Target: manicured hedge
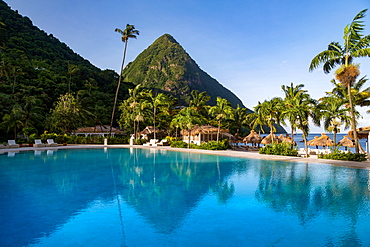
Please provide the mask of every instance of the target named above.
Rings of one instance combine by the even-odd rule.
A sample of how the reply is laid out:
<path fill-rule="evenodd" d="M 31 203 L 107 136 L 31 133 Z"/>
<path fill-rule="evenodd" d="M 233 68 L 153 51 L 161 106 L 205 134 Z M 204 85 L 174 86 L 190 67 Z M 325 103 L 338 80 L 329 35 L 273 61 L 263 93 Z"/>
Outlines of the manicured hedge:
<path fill-rule="evenodd" d="M 262 154 L 274 155 L 291 156 L 297 156 L 298 154 L 298 150 L 294 148 L 292 148 L 291 144 L 285 143 L 275 143 L 277 144 L 273 144 L 267 145 L 259 150 L 259 153 Z"/>
<path fill-rule="evenodd" d="M 347 153 L 337 152 L 333 152 L 335 153 L 325 154 L 320 154 L 319 153 L 318 158 L 325 159 L 340 160 L 351 161 L 355 161 L 360 162 L 365 161 L 367 160 L 366 156 L 368 155 L 364 154 L 352 153 L 351 152 Z"/>

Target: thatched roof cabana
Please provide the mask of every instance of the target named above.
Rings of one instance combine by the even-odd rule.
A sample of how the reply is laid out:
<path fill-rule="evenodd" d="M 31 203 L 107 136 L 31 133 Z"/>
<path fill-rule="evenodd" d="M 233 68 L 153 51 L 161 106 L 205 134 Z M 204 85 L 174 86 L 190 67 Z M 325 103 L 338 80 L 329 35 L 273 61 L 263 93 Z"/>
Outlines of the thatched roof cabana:
<path fill-rule="evenodd" d="M 213 133 L 217 133 L 218 132 L 218 128 L 213 126 L 208 125 L 198 126 L 200 125 L 196 125 L 193 127 L 194 128 L 190 130 L 190 135 L 207 134 Z M 186 129 L 182 129 L 184 130 L 181 130 L 180 134 L 184 135 L 188 135 L 189 133 L 189 131 Z M 228 130 L 220 128 L 220 133 L 227 133 L 228 131 Z"/>
<path fill-rule="evenodd" d="M 370 126 L 366 127 L 364 127 L 358 128 L 356 129 L 358 138 L 361 139 L 367 139 L 369 135 L 370 130 Z M 348 136 L 352 139 L 354 139 L 353 132 L 351 129 L 348 133 Z"/>
<path fill-rule="evenodd" d="M 145 129 L 138 133 L 143 138 L 148 138 L 150 139 L 154 137 L 154 132 L 155 132 L 157 136 L 162 137 L 166 136 L 167 134 L 164 130 L 154 129 L 154 127 L 152 126 L 146 126 Z"/>
<path fill-rule="evenodd" d="M 194 143 L 199 145 L 203 142 L 209 142 L 207 141 L 217 140 L 217 138 L 218 128 L 213 126 L 208 125 L 198 126 L 200 125 L 195 125 L 193 129 L 189 130 L 185 129 L 180 131 L 180 133 L 183 137 L 183 141 L 188 142 Z M 235 137 L 228 132 L 228 130 L 224 129 L 220 129 L 220 136 L 219 134 L 220 139 L 225 138 L 223 139 L 235 140 Z"/>
<path fill-rule="evenodd" d="M 274 143 L 281 143 L 281 141 L 275 134 L 271 133 L 269 135 L 262 139 L 261 143 L 265 145 L 270 144 L 272 144 L 272 138 L 274 141 Z"/>
<path fill-rule="evenodd" d="M 343 139 L 338 142 L 338 144 L 339 144 L 345 147 L 355 147 L 355 146 L 352 140 L 349 139 L 348 136 L 344 136 Z"/>
<path fill-rule="evenodd" d="M 253 130 L 251 130 L 250 134 L 243 139 L 243 142 L 248 143 L 259 143 L 257 144 L 261 143 L 262 139 L 262 137 L 257 133 Z"/>
<path fill-rule="evenodd" d="M 88 127 L 83 127 L 79 128 L 73 132 L 74 135 L 78 135 L 82 134 L 86 136 L 91 135 L 102 135 L 100 136 L 108 135 L 110 130 L 110 126 L 108 125 L 98 125 L 100 126 Z M 125 134 L 125 131 L 121 130 L 117 128 L 112 127 L 112 135 L 116 134 L 120 134 L 121 135 Z"/>

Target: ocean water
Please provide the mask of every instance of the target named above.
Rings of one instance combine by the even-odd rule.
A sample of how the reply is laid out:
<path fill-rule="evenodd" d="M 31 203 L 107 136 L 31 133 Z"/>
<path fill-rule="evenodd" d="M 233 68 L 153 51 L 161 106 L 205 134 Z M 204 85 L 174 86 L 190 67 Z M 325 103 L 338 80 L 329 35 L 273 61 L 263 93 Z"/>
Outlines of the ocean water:
<path fill-rule="evenodd" d="M 299 133 L 294 135 L 294 141 L 296 141 L 298 148 L 304 148 L 304 143 L 303 139 L 302 134 Z M 320 137 L 321 135 L 321 133 L 310 133 L 307 138 L 308 142 L 309 140 L 313 140 L 315 137 L 316 136 Z M 363 149 L 366 151 L 367 139 L 360 139 L 359 142 Z M 337 139 L 337 143 L 345 136 L 348 134 L 338 133 L 336 139 Z M 333 134 L 331 133 L 326 133 L 326 135 L 330 137 L 333 141 Z M 355 152 L 355 148 L 347 148 L 347 150 L 352 151 L 350 152 Z M 345 147 L 338 147 L 340 151 L 341 150 L 345 150 Z M 261 134 L 261 136 L 266 136 L 269 134 Z M 309 146 L 309 148 L 317 148 L 314 146 Z M 319 146 L 318 148 L 320 149 L 324 148 Z M 292 135 L 288 133 L 290 137 Z"/>
<path fill-rule="evenodd" d="M 0 246 L 145 246 L 319 246 L 370 246 L 370 220 L 370 189 L 369 171 L 323 164 L 283 162 L 166 151 L 154 149 L 93 149 L 6 153 L 0 154 Z"/>

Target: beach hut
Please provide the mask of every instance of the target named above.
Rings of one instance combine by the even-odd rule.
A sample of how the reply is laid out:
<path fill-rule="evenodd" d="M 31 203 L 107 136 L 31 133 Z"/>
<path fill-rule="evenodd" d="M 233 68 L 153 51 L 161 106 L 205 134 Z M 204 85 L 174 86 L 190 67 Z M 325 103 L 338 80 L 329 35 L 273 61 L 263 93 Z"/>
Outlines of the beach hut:
<path fill-rule="evenodd" d="M 142 131 L 137 134 L 139 134 L 141 139 L 145 139 L 149 140 L 154 138 L 154 131 L 156 134 L 156 139 L 160 139 L 165 137 L 168 134 L 165 131 L 157 129 L 156 127 L 155 131 L 153 126 L 146 126 Z"/>
<path fill-rule="evenodd" d="M 104 136 L 109 135 L 110 127 L 109 125 L 97 125 L 99 126 L 89 127 L 83 127 L 79 128 L 72 133 L 75 135 L 85 135 L 85 137 L 89 136 L 94 135 Z M 112 133 L 111 131 L 112 136 L 119 134 L 120 135 L 124 135 L 125 133 L 126 132 L 117 128 L 112 127 Z"/>
<path fill-rule="evenodd" d="M 367 153 L 370 153 L 370 146 L 369 148 L 370 142 L 370 126 L 366 127 L 357 128 L 356 130 L 358 138 L 359 139 L 367 139 L 367 142 L 366 147 Z M 351 129 L 348 133 L 348 136 L 352 139 L 354 139 L 353 131 Z M 359 147 L 361 152 L 365 152 L 360 144 Z"/>
<path fill-rule="evenodd" d="M 190 131 L 186 129 L 182 130 L 181 130 L 180 134 L 182 135 L 183 141 L 189 143 L 193 143 L 199 145 L 204 142 L 212 141 L 216 141 L 217 139 L 218 128 L 213 126 L 208 125 L 198 126 L 200 125 L 195 125 Z M 227 131 L 229 130 L 224 129 L 220 129 L 220 133 L 219 140 L 224 139 L 233 140 L 236 138 Z"/>
<path fill-rule="evenodd" d="M 243 142 L 247 144 L 249 143 L 256 144 L 260 144 L 262 140 L 262 137 L 257 133 L 253 130 L 251 130 L 250 134 L 243 139 Z"/>
<path fill-rule="evenodd" d="M 272 143 L 272 140 L 274 140 L 273 142 L 276 143 L 281 143 L 281 141 L 275 134 L 271 133 L 269 135 L 262 139 L 261 143 L 265 145 L 269 144 L 273 144 Z"/>

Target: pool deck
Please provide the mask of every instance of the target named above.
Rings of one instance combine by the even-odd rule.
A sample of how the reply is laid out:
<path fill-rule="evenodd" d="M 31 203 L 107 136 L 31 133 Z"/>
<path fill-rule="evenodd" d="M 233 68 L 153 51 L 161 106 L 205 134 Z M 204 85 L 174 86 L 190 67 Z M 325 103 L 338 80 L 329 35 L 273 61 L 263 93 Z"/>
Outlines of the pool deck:
<path fill-rule="evenodd" d="M 41 147 L 37 148 L 33 147 L 25 147 L 6 149 L 0 149 L 0 153 L 8 152 L 31 151 L 35 151 L 63 149 L 71 149 L 94 148 L 130 148 L 153 149 L 182 152 L 198 153 L 216 155 L 228 156 L 235 157 L 248 158 L 270 160 L 276 160 L 292 162 L 307 163 L 318 163 L 329 164 L 339 166 L 352 167 L 350 168 L 369 169 L 370 171 L 370 162 L 369 160 L 362 162 L 345 161 L 335 160 L 318 159 L 316 155 L 312 155 L 308 158 L 287 156 L 267 155 L 260 154 L 256 151 L 225 150 L 220 151 L 208 150 L 193 149 L 179 148 L 174 148 L 167 146 L 157 146 L 127 145 L 88 145 L 70 144 L 66 146 L 50 147 Z"/>

